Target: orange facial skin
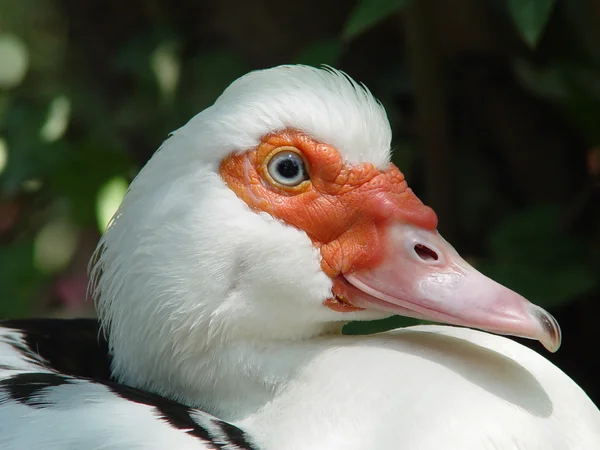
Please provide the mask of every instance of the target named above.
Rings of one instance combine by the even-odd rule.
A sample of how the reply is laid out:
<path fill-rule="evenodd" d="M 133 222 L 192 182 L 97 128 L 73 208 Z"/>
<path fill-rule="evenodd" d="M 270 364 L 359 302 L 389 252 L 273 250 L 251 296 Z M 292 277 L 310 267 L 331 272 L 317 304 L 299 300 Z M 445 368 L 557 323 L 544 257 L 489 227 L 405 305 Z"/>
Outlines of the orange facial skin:
<path fill-rule="evenodd" d="M 434 212 L 417 198 L 407 184 L 402 173 L 392 164 L 384 170 L 379 170 L 369 163 L 346 165 L 338 151 L 330 145 L 318 142 L 297 130 L 286 130 L 278 133 L 266 135 L 255 149 L 231 155 L 222 161 L 219 172 L 226 183 L 244 202 L 257 211 L 263 211 L 305 232 L 322 255 L 322 270 L 334 281 L 333 296 L 324 303 L 335 311 L 353 311 L 361 309 L 350 304 L 342 294 L 344 282 L 342 275 L 355 270 L 373 267 L 379 262 L 385 245 L 384 230 L 389 221 L 401 221 L 432 230 L 437 227 L 437 218 Z M 268 174 L 267 165 L 270 159 L 280 151 L 294 151 L 304 158 L 309 178 L 296 186 L 290 187 L 279 184 Z"/>

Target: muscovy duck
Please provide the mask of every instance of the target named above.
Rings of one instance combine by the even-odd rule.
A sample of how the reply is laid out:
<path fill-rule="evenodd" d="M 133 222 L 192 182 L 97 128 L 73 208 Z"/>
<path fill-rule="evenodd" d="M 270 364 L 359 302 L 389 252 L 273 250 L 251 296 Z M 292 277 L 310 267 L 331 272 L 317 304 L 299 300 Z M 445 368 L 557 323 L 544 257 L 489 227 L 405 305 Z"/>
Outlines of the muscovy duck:
<path fill-rule="evenodd" d="M 199 445 L 230 445 L 224 427 L 244 437 L 243 445 L 279 450 L 336 449 L 461 450 L 468 449 L 587 450 L 600 448 L 600 411 L 569 377 L 537 353 L 497 333 L 537 339 L 551 352 L 560 346 L 560 328 L 550 314 L 476 271 L 436 232 L 437 216 L 412 193 L 400 171 L 390 163 L 391 130 L 384 110 L 367 89 L 339 71 L 302 66 L 282 66 L 245 75 L 231 84 L 211 107 L 174 132 L 137 176 L 99 244 L 91 274 L 91 287 L 110 356 L 110 371 L 103 365 L 97 379 L 80 366 L 71 374 L 51 359 L 37 360 L 37 348 L 13 353 L 28 334 L 5 334 L 1 362 L 8 388 L 0 387 L 0 442 L 20 433 L 45 434 L 48 449 L 60 448 L 61 439 L 80 439 L 85 448 L 132 448 L 145 432 L 155 433 L 138 446 L 179 448 L 175 442 L 191 418 L 203 430 Z M 460 326 L 422 325 L 369 336 L 342 336 L 341 329 L 347 321 L 383 318 L 397 314 Z M 68 378 L 69 382 L 23 379 L 36 395 L 13 395 L 15 377 L 40 372 Z M 151 402 L 165 399 L 186 425 L 181 428 Z M 21 406 L 49 411 L 43 425 Z M 132 398 L 147 393 L 154 400 L 137 402 Z M 136 395 L 119 394 L 121 388 Z"/>

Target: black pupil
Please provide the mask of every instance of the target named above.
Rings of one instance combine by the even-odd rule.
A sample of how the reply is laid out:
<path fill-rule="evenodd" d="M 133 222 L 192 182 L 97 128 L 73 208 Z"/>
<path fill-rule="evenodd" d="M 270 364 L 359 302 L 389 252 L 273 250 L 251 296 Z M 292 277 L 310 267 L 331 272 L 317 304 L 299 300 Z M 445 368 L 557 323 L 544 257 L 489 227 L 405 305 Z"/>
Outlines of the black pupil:
<path fill-rule="evenodd" d="M 276 167 L 278 174 L 287 179 L 294 179 L 300 174 L 301 170 L 301 166 L 299 161 L 290 156 L 278 162 Z"/>

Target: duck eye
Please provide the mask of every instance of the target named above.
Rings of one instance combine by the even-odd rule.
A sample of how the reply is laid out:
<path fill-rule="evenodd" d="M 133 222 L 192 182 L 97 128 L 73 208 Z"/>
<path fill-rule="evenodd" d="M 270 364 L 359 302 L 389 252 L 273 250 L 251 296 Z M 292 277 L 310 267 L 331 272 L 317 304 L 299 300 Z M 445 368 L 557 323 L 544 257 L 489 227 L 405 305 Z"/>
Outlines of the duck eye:
<path fill-rule="evenodd" d="M 308 175 L 306 169 L 304 161 L 300 155 L 291 151 L 281 151 L 270 159 L 267 166 L 268 172 L 272 179 L 278 183 L 285 186 L 296 186 L 308 179 Z"/>

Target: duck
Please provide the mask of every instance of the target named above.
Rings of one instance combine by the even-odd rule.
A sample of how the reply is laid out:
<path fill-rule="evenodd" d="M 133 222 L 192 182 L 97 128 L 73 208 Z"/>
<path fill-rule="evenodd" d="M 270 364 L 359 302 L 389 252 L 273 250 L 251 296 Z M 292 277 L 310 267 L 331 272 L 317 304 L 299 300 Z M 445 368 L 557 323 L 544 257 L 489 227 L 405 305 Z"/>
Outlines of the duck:
<path fill-rule="evenodd" d="M 437 231 L 438 217 L 409 187 L 403 174 L 391 161 L 391 128 L 384 108 L 365 86 L 332 67 L 286 65 L 251 72 L 234 81 L 213 104 L 172 133 L 137 175 L 101 239 L 90 265 L 90 295 L 95 302 L 99 320 L 8 321 L 0 331 L 0 448 L 23 448 L 27 436 L 43 436 L 45 448 L 61 448 L 61 442 L 77 443 L 83 448 L 252 448 L 286 450 L 401 450 L 466 449 L 587 450 L 600 448 L 600 412 L 583 390 L 566 374 L 541 355 L 507 336 L 538 340 L 548 351 L 555 352 L 562 342 L 559 324 L 548 312 L 474 269 Z M 440 324 L 408 327 L 365 336 L 344 335 L 341 328 L 349 322 L 381 319 L 397 314 Z M 61 352 L 72 334 L 75 348 Z M 87 355 L 99 363 L 82 364 Z"/>

